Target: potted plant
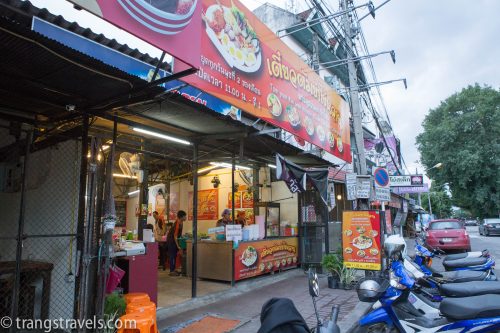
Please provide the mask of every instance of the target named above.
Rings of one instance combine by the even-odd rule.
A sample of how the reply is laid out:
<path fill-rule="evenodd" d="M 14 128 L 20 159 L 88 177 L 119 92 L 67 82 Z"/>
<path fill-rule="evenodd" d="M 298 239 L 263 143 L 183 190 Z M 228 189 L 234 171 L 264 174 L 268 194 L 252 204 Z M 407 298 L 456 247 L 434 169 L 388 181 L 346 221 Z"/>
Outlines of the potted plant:
<path fill-rule="evenodd" d="M 123 297 L 118 292 L 114 292 L 110 294 L 108 294 L 105 298 L 104 311 L 104 320 L 107 322 L 111 322 L 115 323 L 119 318 L 125 314 L 126 303 Z M 105 333 L 111 333 L 117 331 L 112 327 L 107 327 L 102 331 Z"/>
<path fill-rule="evenodd" d="M 322 260 L 322 267 L 330 273 L 328 277 L 328 287 L 333 289 L 338 288 L 339 283 L 341 275 L 341 271 L 343 266 L 343 261 L 342 257 L 341 252 L 338 251 L 333 253 L 325 255 Z"/>
<path fill-rule="evenodd" d="M 341 270 L 340 279 L 341 285 L 344 287 L 340 287 L 348 290 L 352 289 L 352 285 L 355 279 L 357 272 L 357 270 L 346 267 L 343 263 L 342 267 L 343 266 Z"/>

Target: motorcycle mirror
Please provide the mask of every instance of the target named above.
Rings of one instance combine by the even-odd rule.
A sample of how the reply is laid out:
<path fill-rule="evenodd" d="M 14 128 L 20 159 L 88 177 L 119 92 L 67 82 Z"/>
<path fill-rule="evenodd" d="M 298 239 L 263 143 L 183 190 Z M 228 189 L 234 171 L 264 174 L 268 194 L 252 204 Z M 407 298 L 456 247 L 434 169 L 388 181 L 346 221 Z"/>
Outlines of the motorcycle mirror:
<path fill-rule="evenodd" d="M 309 268 L 308 272 L 309 292 L 312 298 L 313 297 L 319 297 L 319 283 L 318 276 L 314 268 Z"/>

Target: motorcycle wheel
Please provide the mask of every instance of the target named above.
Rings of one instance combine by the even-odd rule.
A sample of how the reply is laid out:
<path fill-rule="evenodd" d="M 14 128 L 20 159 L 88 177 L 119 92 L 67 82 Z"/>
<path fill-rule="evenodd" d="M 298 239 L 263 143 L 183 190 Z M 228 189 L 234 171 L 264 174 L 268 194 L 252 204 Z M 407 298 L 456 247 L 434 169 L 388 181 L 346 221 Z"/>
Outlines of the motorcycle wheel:
<path fill-rule="evenodd" d="M 355 333 L 396 333 L 400 331 L 397 328 L 393 327 L 389 327 L 388 325 L 384 323 L 380 323 L 367 326 L 360 326 L 358 322 L 353 329 L 352 332 Z"/>

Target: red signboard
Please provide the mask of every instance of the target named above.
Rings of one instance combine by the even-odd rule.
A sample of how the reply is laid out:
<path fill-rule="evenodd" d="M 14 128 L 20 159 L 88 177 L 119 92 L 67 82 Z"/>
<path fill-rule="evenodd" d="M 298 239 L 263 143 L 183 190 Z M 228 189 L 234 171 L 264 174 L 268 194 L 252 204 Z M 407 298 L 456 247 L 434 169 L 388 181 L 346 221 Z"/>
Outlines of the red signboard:
<path fill-rule="evenodd" d="M 120 28 L 161 49 L 193 67 L 199 68 L 200 63 L 200 49 L 201 27 L 199 20 L 201 16 L 201 0 L 75 0 L 70 1 L 115 25 Z M 190 42 L 187 48 L 186 41 Z"/>
<path fill-rule="evenodd" d="M 201 35 L 202 49 L 200 55 L 201 67 L 197 74 L 183 78 L 184 81 L 258 118 L 262 119 L 295 135 L 331 153 L 347 162 L 351 162 L 349 116 L 349 107 L 347 103 L 268 28 L 238 0 L 202 0 L 202 31 Z"/>
<path fill-rule="evenodd" d="M 382 260 L 381 233 L 381 223 L 379 210 L 371 210 L 367 211 L 343 211 L 342 232 L 343 256 L 346 267 L 358 269 L 371 270 L 380 270 Z"/>
<path fill-rule="evenodd" d="M 198 220 L 218 220 L 218 189 L 210 189 L 208 190 L 202 190 L 198 191 L 198 212 L 197 216 Z M 193 220 L 193 192 L 188 192 L 188 220 Z"/>
<path fill-rule="evenodd" d="M 298 238 L 295 237 L 271 240 L 267 240 L 250 242 L 241 242 L 234 253 L 234 272 L 236 281 L 280 270 L 296 267 L 298 263 Z"/>

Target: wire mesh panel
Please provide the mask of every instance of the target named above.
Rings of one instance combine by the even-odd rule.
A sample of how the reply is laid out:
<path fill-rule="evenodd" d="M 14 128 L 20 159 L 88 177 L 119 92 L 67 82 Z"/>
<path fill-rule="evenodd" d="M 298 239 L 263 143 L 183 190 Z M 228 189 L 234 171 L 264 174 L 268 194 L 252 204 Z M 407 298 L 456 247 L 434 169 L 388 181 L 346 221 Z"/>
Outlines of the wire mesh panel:
<path fill-rule="evenodd" d="M 30 154 L 26 174 L 26 183 L 24 223 L 17 315 L 20 318 L 49 319 L 73 319 L 75 285 L 76 233 L 78 214 L 79 180 L 81 145 L 79 141 L 71 140 Z M 0 315 L 5 311 L 10 314 L 12 303 L 11 297 L 16 269 L 16 241 L 20 211 L 20 186 L 13 186 L 1 192 L 0 219 L 2 237 L 13 236 L 10 240 L 0 242 Z M 11 235 L 4 235 L 6 230 Z"/>

